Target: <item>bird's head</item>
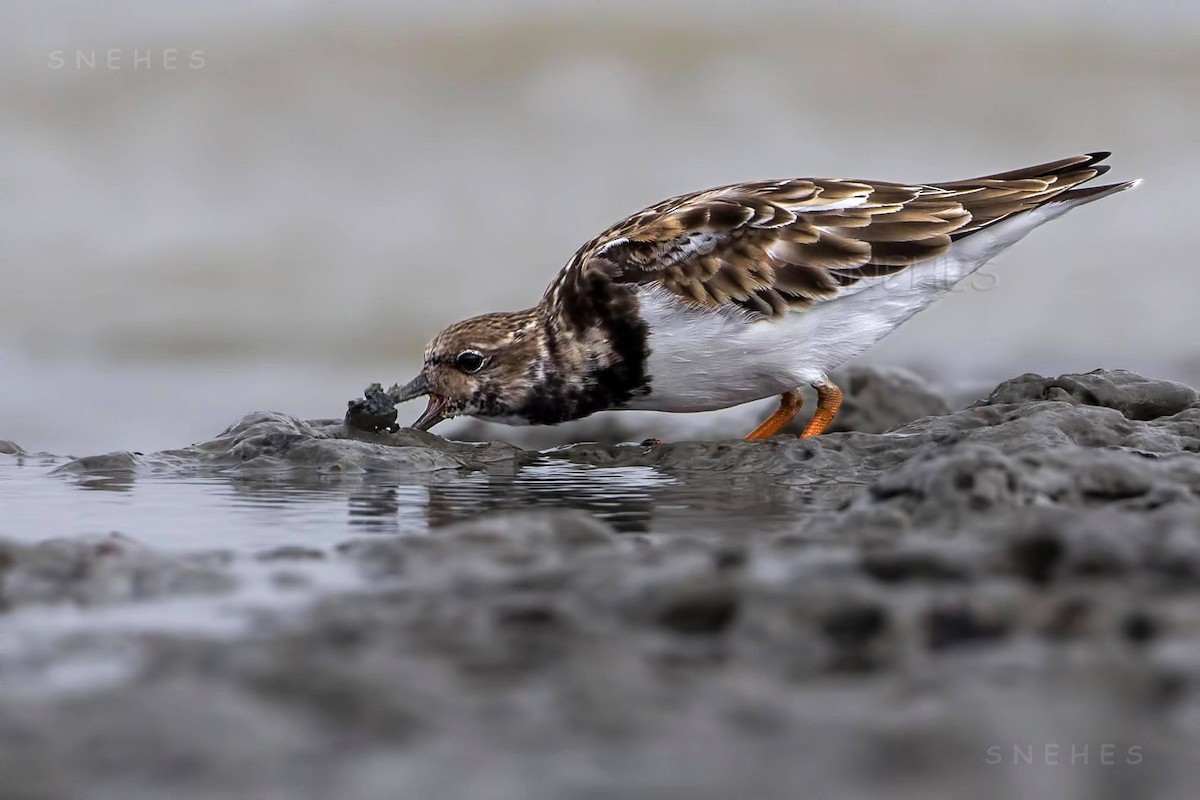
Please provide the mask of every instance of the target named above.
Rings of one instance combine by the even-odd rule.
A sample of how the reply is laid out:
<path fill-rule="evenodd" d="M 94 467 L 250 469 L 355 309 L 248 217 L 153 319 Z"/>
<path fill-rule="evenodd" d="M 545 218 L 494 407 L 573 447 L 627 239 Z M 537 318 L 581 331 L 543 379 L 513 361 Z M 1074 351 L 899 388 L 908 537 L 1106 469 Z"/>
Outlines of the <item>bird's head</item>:
<path fill-rule="evenodd" d="M 538 334 L 537 316 L 532 311 L 492 313 L 454 323 L 435 336 L 426 348 L 422 371 L 400 390 L 396 402 L 428 395 L 428 407 L 412 425 L 425 431 L 442 420 L 464 415 L 485 418 L 512 417 L 535 389 L 538 366 L 544 357 Z"/>

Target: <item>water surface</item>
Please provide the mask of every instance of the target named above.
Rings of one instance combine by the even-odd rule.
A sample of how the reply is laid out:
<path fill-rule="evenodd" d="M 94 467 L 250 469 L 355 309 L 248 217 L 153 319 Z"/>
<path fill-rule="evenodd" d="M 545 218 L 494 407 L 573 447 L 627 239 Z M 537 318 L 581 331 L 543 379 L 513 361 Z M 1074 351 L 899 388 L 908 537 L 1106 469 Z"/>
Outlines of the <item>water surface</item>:
<path fill-rule="evenodd" d="M 0 537 L 31 542 L 53 537 L 95 536 L 113 532 L 168 550 L 227 549 L 243 555 L 286 544 L 328 548 L 361 534 L 426 535 L 447 524 L 488 513 L 554 508 L 583 509 L 625 533 L 670 534 L 741 530 L 746 524 L 767 532 L 788 530 L 806 506 L 802 489 L 749 476 L 672 475 L 649 467 L 597 467 L 548 458 L 503 476 L 464 472 L 414 477 L 406 482 L 387 475 L 265 477 L 144 474 L 76 475 L 53 472 L 59 460 L 51 457 L 5 458 L 0 465 Z"/>

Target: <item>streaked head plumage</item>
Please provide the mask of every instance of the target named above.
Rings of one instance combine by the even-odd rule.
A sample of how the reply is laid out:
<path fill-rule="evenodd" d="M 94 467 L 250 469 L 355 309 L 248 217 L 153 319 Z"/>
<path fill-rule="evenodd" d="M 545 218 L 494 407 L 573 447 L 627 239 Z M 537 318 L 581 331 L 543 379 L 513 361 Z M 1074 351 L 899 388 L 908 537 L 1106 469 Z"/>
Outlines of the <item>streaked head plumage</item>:
<path fill-rule="evenodd" d="M 456 322 L 435 336 L 425 349 L 421 373 L 401 390 L 399 400 L 406 400 L 425 395 L 429 397 L 428 407 L 413 426 L 425 430 L 445 419 L 459 416 L 504 417 L 519 404 L 529 389 L 528 373 L 540 356 L 537 332 L 538 320 L 533 311 L 491 313 Z"/>

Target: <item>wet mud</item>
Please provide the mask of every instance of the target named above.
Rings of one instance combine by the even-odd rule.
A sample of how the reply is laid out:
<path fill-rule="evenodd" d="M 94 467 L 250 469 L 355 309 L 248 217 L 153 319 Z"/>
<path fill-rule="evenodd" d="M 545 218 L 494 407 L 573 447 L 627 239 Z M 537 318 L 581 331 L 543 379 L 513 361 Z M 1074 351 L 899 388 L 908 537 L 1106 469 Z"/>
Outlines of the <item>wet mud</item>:
<path fill-rule="evenodd" d="M 6 798 L 98 798 L 666 797 L 717 798 L 1027 796 L 1070 788 L 1076 797 L 1184 797 L 1195 784 L 1200 723 L 1200 397 L 1189 387 L 1114 370 L 1056 377 L 1019 376 L 959 411 L 908 375 L 862 372 L 837 432 L 811 439 L 685 441 L 658 445 L 583 443 L 540 452 L 506 444 L 453 442 L 411 429 L 362 431 L 340 420 L 302 421 L 279 414 L 251 414 L 209 442 L 155 454 L 118 453 L 65 461 L 55 471 L 66 480 L 143 474 L 220 475 L 231 481 L 419 478 L 435 500 L 472 475 L 514 488 L 529 470 L 579 469 L 578 485 L 547 502 L 545 493 L 432 519 L 425 535 L 347 535 L 330 549 L 298 541 L 256 555 L 284 583 L 306 563 L 337 563 L 357 575 L 356 588 L 315 594 L 302 609 L 260 610 L 242 633 L 220 637 L 107 628 L 75 633 L 28 657 L 23 668 L 50 670 L 63 655 L 124 665 L 113 678 L 64 691 L 25 691 L 14 659 L 0 660 L 0 772 Z M 42 543 L 0 542 L 0 623 L 33 607 L 95 609 L 226 595 L 238 584 L 237 555 L 165 552 L 117 533 L 87 541 L 56 539 Z M 662 485 L 618 514 L 587 486 L 589 469 L 657 476 Z M 668 508 L 687 496 L 704 513 L 688 527 L 668 526 Z"/>

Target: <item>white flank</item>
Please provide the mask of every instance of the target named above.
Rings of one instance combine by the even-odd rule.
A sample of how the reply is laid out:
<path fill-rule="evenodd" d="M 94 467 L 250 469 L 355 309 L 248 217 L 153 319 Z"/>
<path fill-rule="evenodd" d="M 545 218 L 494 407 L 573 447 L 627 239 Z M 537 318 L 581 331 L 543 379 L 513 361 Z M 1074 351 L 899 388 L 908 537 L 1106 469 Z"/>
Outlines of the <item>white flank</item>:
<path fill-rule="evenodd" d="M 776 395 L 803 385 L 824 382 L 829 371 L 862 352 L 1038 226 L 1068 211 L 1075 202 L 1049 203 L 985 229 L 952 245 L 946 253 L 891 277 L 862 281 L 844 289 L 838 297 L 775 320 L 754 319 L 737 309 L 706 310 L 689 306 L 664 290 L 649 285 L 639 289 L 642 315 L 650 328 L 648 371 L 651 381 L 649 394 L 629 402 L 628 408 L 678 412 L 715 410 Z"/>

